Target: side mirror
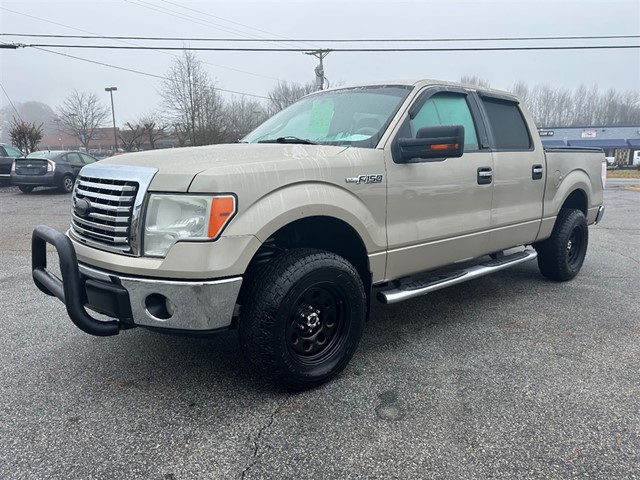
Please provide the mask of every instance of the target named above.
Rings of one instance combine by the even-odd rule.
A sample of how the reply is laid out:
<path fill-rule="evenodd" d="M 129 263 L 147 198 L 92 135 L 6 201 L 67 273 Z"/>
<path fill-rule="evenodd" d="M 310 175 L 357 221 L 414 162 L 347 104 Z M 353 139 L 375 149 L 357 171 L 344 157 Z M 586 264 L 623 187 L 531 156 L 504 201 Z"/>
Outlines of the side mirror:
<path fill-rule="evenodd" d="M 461 125 L 449 125 L 445 126 L 433 126 L 423 127 L 419 129 L 415 138 L 402 138 L 398 139 L 398 143 L 402 160 L 408 162 L 415 158 L 428 159 L 455 157 L 460 157 L 463 155 L 464 143 L 464 127 Z"/>

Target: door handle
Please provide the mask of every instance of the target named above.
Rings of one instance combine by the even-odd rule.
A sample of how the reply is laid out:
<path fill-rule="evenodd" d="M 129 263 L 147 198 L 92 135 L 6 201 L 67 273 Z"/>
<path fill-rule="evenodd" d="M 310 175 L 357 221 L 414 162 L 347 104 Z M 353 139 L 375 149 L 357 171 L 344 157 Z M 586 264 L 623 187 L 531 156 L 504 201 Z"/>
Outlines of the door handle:
<path fill-rule="evenodd" d="M 491 167 L 479 167 L 477 170 L 477 184 L 482 185 L 491 184 L 493 175 Z"/>
<path fill-rule="evenodd" d="M 543 166 L 539 164 L 537 164 L 532 166 L 532 178 L 533 180 L 537 180 L 542 179 L 543 175 Z"/>

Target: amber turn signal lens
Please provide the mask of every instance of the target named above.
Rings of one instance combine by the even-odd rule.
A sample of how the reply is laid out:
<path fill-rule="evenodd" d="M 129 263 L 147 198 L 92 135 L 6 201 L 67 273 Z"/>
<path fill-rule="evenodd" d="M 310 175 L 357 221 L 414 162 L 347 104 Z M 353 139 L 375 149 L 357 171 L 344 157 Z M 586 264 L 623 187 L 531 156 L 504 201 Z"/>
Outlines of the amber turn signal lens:
<path fill-rule="evenodd" d="M 236 208 L 236 200 L 234 196 L 229 195 L 229 196 L 212 197 L 208 233 L 209 238 L 216 238 L 221 232 L 230 219 L 235 214 Z"/>
<path fill-rule="evenodd" d="M 433 150 L 439 150 L 456 149 L 458 148 L 458 144 L 435 144 L 431 146 L 432 151 Z"/>

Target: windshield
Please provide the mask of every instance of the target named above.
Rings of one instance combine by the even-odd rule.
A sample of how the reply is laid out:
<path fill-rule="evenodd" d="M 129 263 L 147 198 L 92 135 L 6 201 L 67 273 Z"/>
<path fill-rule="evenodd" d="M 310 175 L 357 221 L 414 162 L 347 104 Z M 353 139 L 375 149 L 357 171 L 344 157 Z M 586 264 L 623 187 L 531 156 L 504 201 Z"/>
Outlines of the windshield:
<path fill-rule="evenodd" d="M 290 143 L 306 143 L 340 145 L 350 145 L 373 148 L 408 94 L 412 87 L 408 86 L 371 86 L 367 87 L 351 88 L 322 92 L 305 97 L 271 118 L 245 137 L 242 141 L 250 143 L 267 143 L 271 142 Z"/>
<path fill-rule="evenodd" d="M 24 156 L 22 152 L 16 148 L 9 146 L 4 146 L 4 148 L 7 154 L 11 157 L 19 157 Z"/>

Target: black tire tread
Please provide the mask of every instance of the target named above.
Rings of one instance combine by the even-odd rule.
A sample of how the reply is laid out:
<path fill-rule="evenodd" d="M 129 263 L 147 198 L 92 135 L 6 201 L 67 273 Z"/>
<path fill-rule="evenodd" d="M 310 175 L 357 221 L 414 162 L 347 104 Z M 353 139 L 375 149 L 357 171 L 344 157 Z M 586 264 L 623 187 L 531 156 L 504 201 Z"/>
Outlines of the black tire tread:
<path fill-rule="evenodd" d="M 366 297 L 363 285 L 355 268 L 345 259 L 333 253 L 309 248 L 300 248 L 283 252 L 253 274 L 246 289 L 241 308 L 239 327 L 240 344 L 245 357 L 251 366 L 272 382 L 290 391 L 305 390 L 320 385 L 337 375 L 346 365 L 355 351 L 361 335 L 366 307 Z M 273 335 L 270 330 L 281 302 L 295 283 L 301 274 L 323 266 L 338 268 L 356 280 L 358 294 L 362 300 L 362 318 L 358 333 L 345 348 L 347 354 L 338 367 L 323 377 L 311 379 L 301 379 L 292 377 L 291 372 L 282 365 L 287 363 L 286 354 L 274 347 Z"/>
<path fill-rule="evenodd" d="M 562 209 L 557 218 L 551 236 L 546 240 L 536 245 L 538 266 L 542 275 L 551 280 L 558 281 L 565 281 L 570 280 L 576 276 L 580 269 L 585 256 L 588 243 L 588 230 L 585 217 L 582 211 L 575 209 Z M 577 269 L 571 269 L 568 265 L 566 259 L 566 244 L 572 230 L 577 227 L 582 228 L 585 236 L 582 258 L 580 261 Z"/>

